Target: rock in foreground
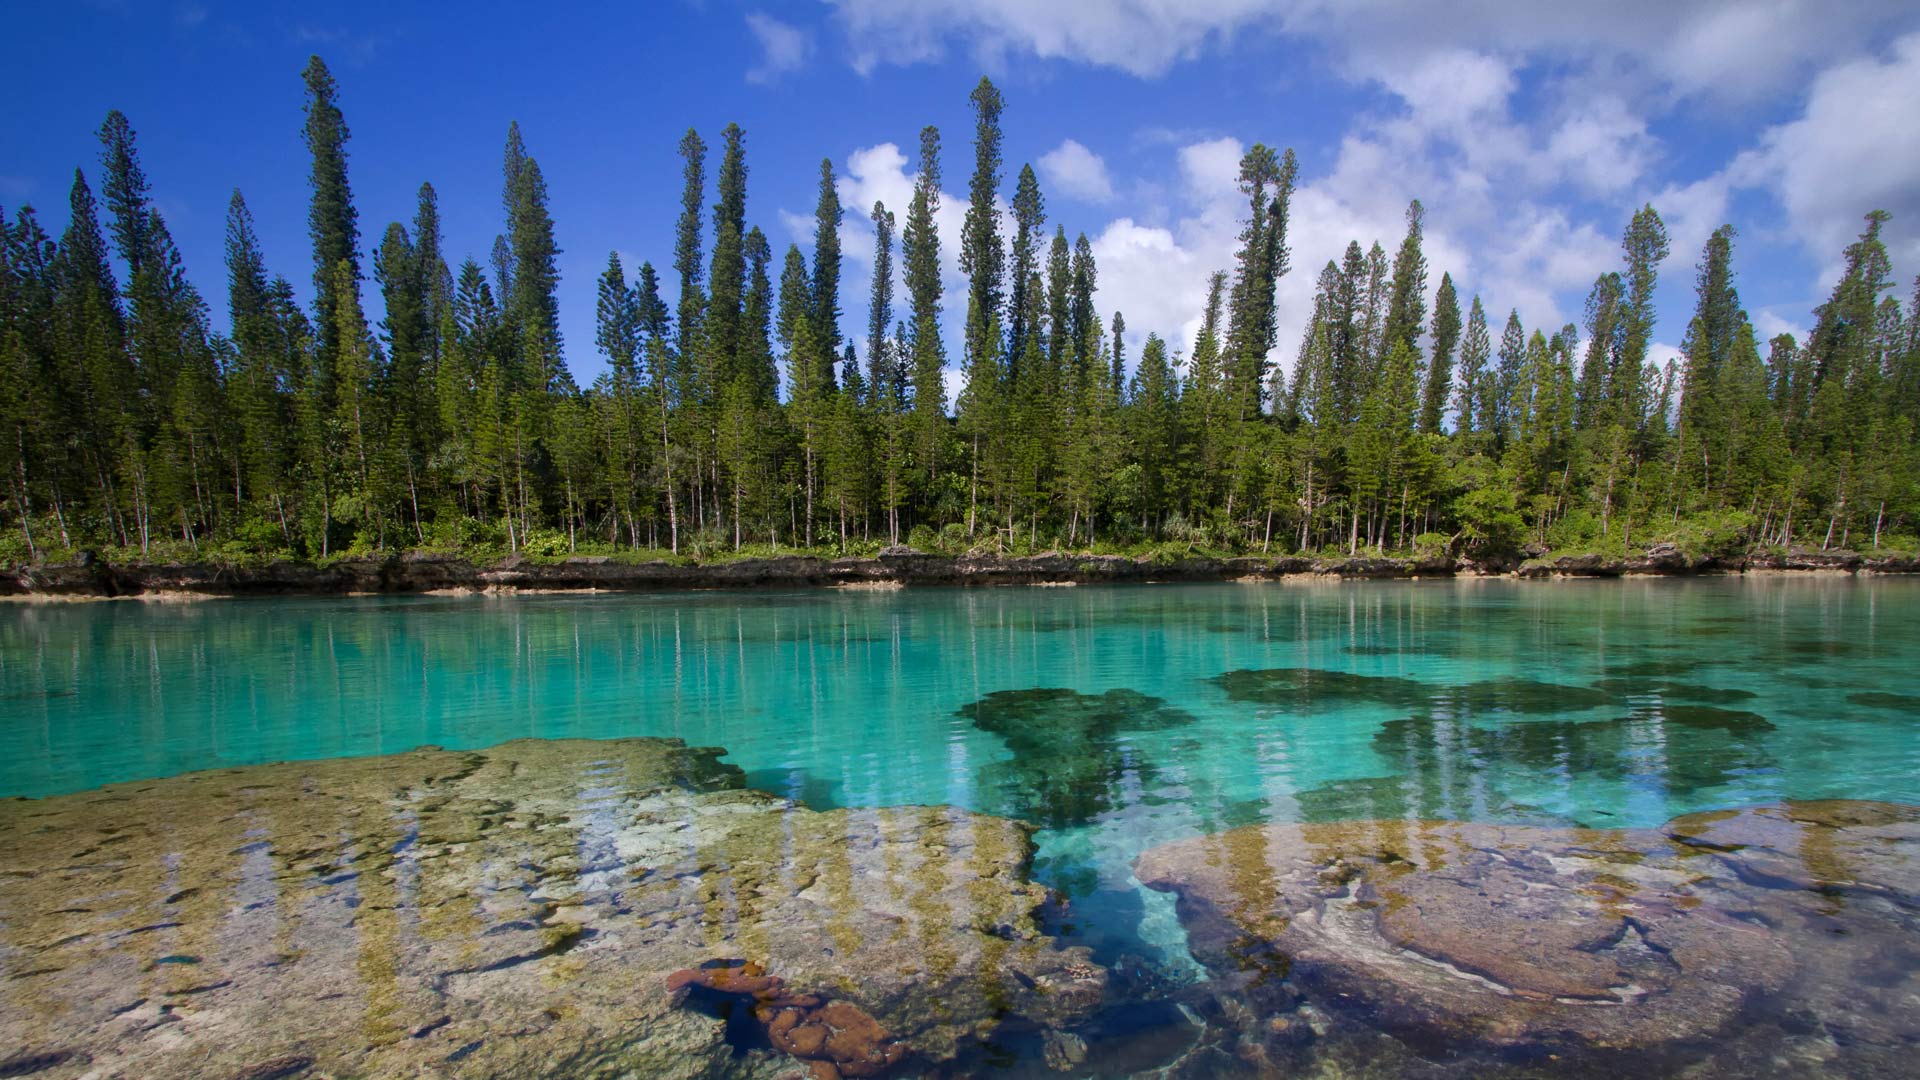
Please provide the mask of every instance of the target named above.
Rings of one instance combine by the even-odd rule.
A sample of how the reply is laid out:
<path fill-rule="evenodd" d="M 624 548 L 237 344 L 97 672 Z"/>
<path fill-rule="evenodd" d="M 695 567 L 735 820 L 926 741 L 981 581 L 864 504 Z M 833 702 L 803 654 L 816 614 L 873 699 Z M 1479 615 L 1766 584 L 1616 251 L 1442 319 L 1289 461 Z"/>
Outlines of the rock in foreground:
<path fill-rule="evenodd" d="M 1813 1024 L 1828 1047 L 1895 1063 L 1920 1037 L 1920 809 L 1876 803 L 1802 803 L 1680 818 L 1659 830 L 1591 830 L 1405 821 L 1255 826 L 1156 847 L 1139 858 L 1135 873 L 1149 887 L 1174 892 L 1196 957 L 1271 1023 L 1282 1026 L 1301 1000 L 1395 1035 L 1424 1054 L 1631 1052 L 1737 1043 L 1739 1029 L 1759 1018 L 1805 1032 Z"/>
<path fill-rule="evenodd" d="M 1096 1008 L 1105 989 L 1105 972 L 1039 933 L 1033 914 L 1047 894 L 1024 877 L 1031 849 L 1027 826 L 944 807 L 817 811 L 741 787 L 740 771 L 670 739 L 519 741 L 476 752 L 424 750 L 384 757 L 275 765 L 197 774 L 0 807 L 0 1042 L 46 1077 L 597 1077 L 794 1076 L 798 1062 L 769 1046 L 744 1044 L 724 1019 L 691 1006 L 668 985 L 673 972 L 744 961 L 777 977 L 795 1000 L 821 1001 L 819 1018 L 863 1017 L 887 1035 L 878 1064 L 942 1061 L 1004 1022 L 1067 1027 Z"/>

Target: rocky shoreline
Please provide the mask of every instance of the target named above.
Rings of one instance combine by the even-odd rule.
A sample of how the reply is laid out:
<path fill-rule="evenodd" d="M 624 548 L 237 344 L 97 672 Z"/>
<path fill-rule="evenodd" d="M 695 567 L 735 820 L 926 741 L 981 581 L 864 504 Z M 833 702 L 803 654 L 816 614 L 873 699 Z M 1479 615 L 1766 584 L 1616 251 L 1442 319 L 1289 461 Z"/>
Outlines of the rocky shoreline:
<path fill-rule="evenodd" d="M 1161 845 L 1142 853 L 1134 870 L 1145 887 L 1174 893 L 1191 948 L 1222 993 L 1222 1016 L 1188 1060 L 1212 1053 L 1215 1074 L 1295 1075 L 1339 1051 L 1338 1018 L 1358 1014 L 1366 1026 L 1352 1052 L 1385 1073 L 1416 1076 L 1499 1075 L 1497 1064 L 1551 1065 L 1551 1075 L 1890 1076 L 1907 1074 L 1920 1036 L 1920 859 L 1920 806 L 1832 799 L 1690 814 L 1655 829 L 1581 829 L 1394 819 L 1258 825 Z M 1461 1075 L 1440 1063 L 1478 1060 Z"/>
<path fill-rule="evenodd" d="M 1671 545 L 1656 545 L 1642 554 L 1623 558 L 1583 555 L 1485 561 L 1443 556 L 1428 558 L 1193 557 L 1176 559 L 1054 553 L 1020 557 L 930 555 L 899 546 L 872 557 L 826 558 L 796 555 L 695 564 L 623 561 L 603 556 L 581 556 L 549 563 L 516 557 L 479 564 L 461 556 L 416 552 L 379 559 L 345 559 L 322 565 L 283 562 L 251 567 L 209 563 L 111 564 L 90 557 L 64 564 L 12 566 L 0 572 L 0 596 L 59 598 L 284 595 L 408 594 L 458 592 L 544 592 L 833 587 L 852 588 L 1196 582 L 1297 579 L 1405 579 L 1458 576 L 1539 578 L 1714 575 L 1780 572 L 1879 574 L 1920 572 L 1920 556 L 1868 556 L 1838 551 L 1757 552 L 1733 558 L 1689 556 Z"/>
<path fill-rule="evenodd" d="M 1057 897 L 1028 878 L 1031 826 L 949 807 L 817 810 L 745 787 L 742 770 L 674 739 L 512 741 L 476 752 L 427 748 L 388 756 L 276 764 L 195 773 L 0 806 L 0 1076 L 182 1080 L 379 1077 L 617 1080 L 634 1077 L 828 1080 L 938 1070 L 995 1037 L 1071 1031 L 1108 996 L 1108 971 L 1047 934 L 1038 917 Z M 743 1030 L 743 1012 L 758 1005 L 764 1028 Z M 761 997 L 729 1010 L 728 990 Z M 725 975 L 773 974 L 730 986 Z"/>
<path fill-rule="evenodd" d="M 848 1080 L 858 1077 L 1133 1076 L 1158 1080 L 1374 1075 L 1422 1078 L 1654 1075 L 1902 1076 L 1920 1039 L 1920 807 L 1839 799 L 1689 814 L 1652 829 L 1595 829 L 1403 819 L 1252 825 L 1152 846 L 1134 864 L 1142 885 L 1172 894 L 1204 979 L 1167 983 L 1055 936 L 1073 916 L 1064 898 L 1031 880 L 1034 825 L 943 805 L 821 810 L 751 789 L 719 749 L 637 738 L 508 742 L 489 748 L 245 766 L 0 805 L 0 1075 L 70 1080 L 281 1080 L 359 1077 Z"/>

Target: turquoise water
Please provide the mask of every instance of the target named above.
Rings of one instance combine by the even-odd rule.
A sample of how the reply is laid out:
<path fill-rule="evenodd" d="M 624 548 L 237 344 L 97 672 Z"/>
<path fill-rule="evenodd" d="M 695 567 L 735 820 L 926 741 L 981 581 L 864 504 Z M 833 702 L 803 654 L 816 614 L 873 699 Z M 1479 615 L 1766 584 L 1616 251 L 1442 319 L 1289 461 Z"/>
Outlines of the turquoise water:
<path fill-rule="evenodd" d="M 1687 811 L 1789 798 L 1920 799 L 1920 581 L 1764 578 L 1739 580 L 1518 583 L 1491 581 L 500 597 L 341 598 L 180 603 L 12 604 L 0 611 L 0 795 L 40 796 L 192 770 L 277 760 L 394 752 L 425 744 L 467 749 L 519 737 L 672 736 L 726 748 L 754 785 L 823 807 L 947 802 L 1041 824 L 1038 876 L 1075 897 L 1079 933 L 1109 957 L 1134 952 L 1176 971 L 1184 965 L 1170 911 L 1131 880 L 1133 856 L 1155 843 L 1257 821 L 1413 816 L 1650 827 Z"/>

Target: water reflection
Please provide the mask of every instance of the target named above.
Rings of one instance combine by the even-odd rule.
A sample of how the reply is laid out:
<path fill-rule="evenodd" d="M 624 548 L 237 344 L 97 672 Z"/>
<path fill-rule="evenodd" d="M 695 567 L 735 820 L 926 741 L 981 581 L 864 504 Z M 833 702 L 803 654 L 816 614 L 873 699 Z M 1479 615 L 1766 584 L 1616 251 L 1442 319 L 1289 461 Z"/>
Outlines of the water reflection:
<path fill-rule="evenodd" d="M 458 1063 L 460 1076 L 576 1076 L 580 1060 L 605 1061 L 637 1075 L 703 1075 L 747 1051 L 683 1010 L 665 983 L 672 971 L 734 957 L 777 971 L 797 993 L 826 993 L 862 1014 L 925 1064 L 949 1060 L 1004 1024 L 1069 1027 L 1090 1014 L 1106 992 L 1103 972 L 1042 934 L 1033 916 L 1046 894 L 1026 881 L 1027 833 L 1011 823 L 941 807 L 817 812 L 740 787 L 741 771 L 674 742 L 514 742 L 480 753 L 422 751 L 390 757 L 205 773 L 82 795 L 7 804 L 0 812 L 0 1043 L 138 1077 L 263 1076 L 281 1064 L 351 1075 L 402 1075 Z"/>

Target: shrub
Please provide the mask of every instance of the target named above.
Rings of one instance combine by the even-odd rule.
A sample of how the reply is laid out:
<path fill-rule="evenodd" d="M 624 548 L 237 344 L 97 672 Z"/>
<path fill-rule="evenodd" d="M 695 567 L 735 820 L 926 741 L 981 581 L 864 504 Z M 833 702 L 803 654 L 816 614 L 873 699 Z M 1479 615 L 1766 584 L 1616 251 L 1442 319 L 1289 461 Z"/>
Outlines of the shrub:
<path fill-rule="evenodd" d="M 1454 501 L 1453 510 L 1462 527 L 1462 535 L 1469 549 L 1477 554 L 1507 554 L 1516 551 L 1527 526 L 1518 511 L 1514 493 L 1503 485 L 1474 488 Z"/>
<path fill-rule="evenodd" d="M 936 542 L 939 549 L 949 554 L 956 554 L 967 550 L 971 544 L 965 525 L 955 521 L 943 527 Z"/>
<path fill-rule="evenodd" d="M 1746 550 L 1752 523 L 1751 514 L 1738 510 L 1702 512 L 1685 517 L 1672 530 L 1668 539 L 1687 555 L 1694 558 L 1735 557 Z"/>

